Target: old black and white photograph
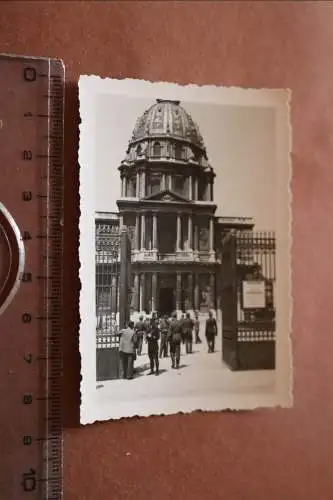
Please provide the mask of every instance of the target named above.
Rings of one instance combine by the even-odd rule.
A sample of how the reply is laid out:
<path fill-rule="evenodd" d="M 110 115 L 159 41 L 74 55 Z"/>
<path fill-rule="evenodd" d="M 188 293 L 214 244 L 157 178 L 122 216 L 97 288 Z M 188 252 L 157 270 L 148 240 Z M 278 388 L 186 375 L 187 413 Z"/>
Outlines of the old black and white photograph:
<path fill-rule="evenodd" d="M 172 414 L 180 412 L 254 409 L 259 407 L 292 406 L 292 360 L 290 342 L 291 304 L 290 273 L 291 222 L 290 195 L 290 165 L 291 133 L 289 119 L 290 94 L 288 90 L 248 89 L 125 80 L 102 79 L 96 76 L 82 76 L 79 83 L 80 101 L 80 268 L 81 294 L 80 298 L 81 416 L 82 423 L 127 417 Z"/>

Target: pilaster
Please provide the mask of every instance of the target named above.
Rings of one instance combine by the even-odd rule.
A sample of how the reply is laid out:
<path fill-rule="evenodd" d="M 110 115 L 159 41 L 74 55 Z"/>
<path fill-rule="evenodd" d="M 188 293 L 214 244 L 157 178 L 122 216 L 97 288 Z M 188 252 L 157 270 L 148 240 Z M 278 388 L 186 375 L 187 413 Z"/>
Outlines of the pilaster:
<path fill-rule="evenodd" d="M 135 311 L 138 311 L 139 309 L 139 292 L 140 294 L 139 287 L 139 275 L 140 274 L 136 273 L 134 275 L 134 302 L 133 306 Z"/>
<path fill-rule="evenodd" d="M 145 242 L 146 220 L 146 216 L 147 215 L 143 214 L 141 216 L 141 251 L 144 251 L 145 249 Z"/>
<path fill-rule="evenodd" d="M 181 250 L 181 214 L 179 213 L 177 213 L 177 239 L 176 248 L 176 252 L 180 252 Z"/>
<path fill-rule="evenodd" d="M 179 312 L 181 307 L 181 294 L 182 280 L 181 273 L 179 272 L 177 272 L 176 279 L 176 308 L 177 312 Z"/>
<path fill-rule="evenodd" d="M 154 313 L 157 309 L 157 275 L 158 274 L 154 273 L 152 275 L 152 310 Z"/>
<path fill-rule="evenodd" d="M 152 246 L 153 251 L 157 251 L 157 214 L 154 212 L 152 216 L 153 220 L 153 229 L 152 227 L 153 233 L 153 237 Z"/>
<path fill-rule="evenodd" d="M 200 297 L 199 292 L 199 274 L 195 273 L 194 276 L 194 307 L 195 311 L 198 311 L 199 309 L 199 301 Z"/>
<path fill-rule="evenodd" d="M 188 309 L 191 310 L 193 309 L 193 275 L 194 274 L 190 273 L 188 275 L 188 302 L 189 306 Z"/>

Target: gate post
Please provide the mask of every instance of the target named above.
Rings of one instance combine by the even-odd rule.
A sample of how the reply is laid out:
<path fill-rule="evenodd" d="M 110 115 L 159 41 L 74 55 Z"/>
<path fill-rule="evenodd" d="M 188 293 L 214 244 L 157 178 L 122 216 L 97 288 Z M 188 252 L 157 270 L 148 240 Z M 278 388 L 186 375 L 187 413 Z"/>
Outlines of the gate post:
<path fill-rule="evenodd" d="M 221 287 L 220 291 L 221 299 L 222 323 L 222 353 L 223 361 L 233 370 L 237 370 L 238 366 L 237 351 L 238 318 L 237 307 L 237 274 L 236 253 L 237 249 L 236 236 L 234 232 L 230 232 L 223 240 L 221 273 L 220 277 L 221 281 Z"/>
<path fill-rule="evenodd" d="M 122 227 L 120 231 L 120 262 L 119 285 L 119 329 L 125 328 L 127 323 L 129 319 L 129 304 L 128 297 L 129 291 L 128 282 L 130 278 L 129 273 L 129 262 L 130 257 L 129 252 L 130 251 L 129 240 L 126 227 Z"/>

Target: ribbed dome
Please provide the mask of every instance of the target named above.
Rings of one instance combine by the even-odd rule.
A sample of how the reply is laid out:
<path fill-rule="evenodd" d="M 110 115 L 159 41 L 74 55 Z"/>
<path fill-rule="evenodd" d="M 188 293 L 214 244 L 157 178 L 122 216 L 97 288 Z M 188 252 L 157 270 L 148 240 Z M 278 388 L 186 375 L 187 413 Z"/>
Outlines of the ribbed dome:
<path fill-rule="evenodd" d="M 196 146 L 202 150 L 206 150 L 198 127 L 188 112 L 180 105 L 180 101 L 157 99 L 157 102 L 153 105 L 137 120 L 130 143 L 137 142 L 147 138 L 155 138 L 168 137 L 185 141 Z"/>

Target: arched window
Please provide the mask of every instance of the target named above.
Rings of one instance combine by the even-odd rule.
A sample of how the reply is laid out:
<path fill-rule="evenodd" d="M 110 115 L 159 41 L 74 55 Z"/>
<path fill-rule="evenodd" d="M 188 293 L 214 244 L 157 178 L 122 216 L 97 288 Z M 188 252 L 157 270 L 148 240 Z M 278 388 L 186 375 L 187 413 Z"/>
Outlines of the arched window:
<path fill-rule="evenodd" d="M 140 144 L 139 144 L 136 149 L 136 153 L 137 155 L 141 155 L 142 153 L 142 148 Z"/>
<path fill-rule="evenodd" d="M 162 156 L 161 155 L 161 146 L 159 142 L 155 142 L 153 146 L 153 156 L 158 157 Z"/>

